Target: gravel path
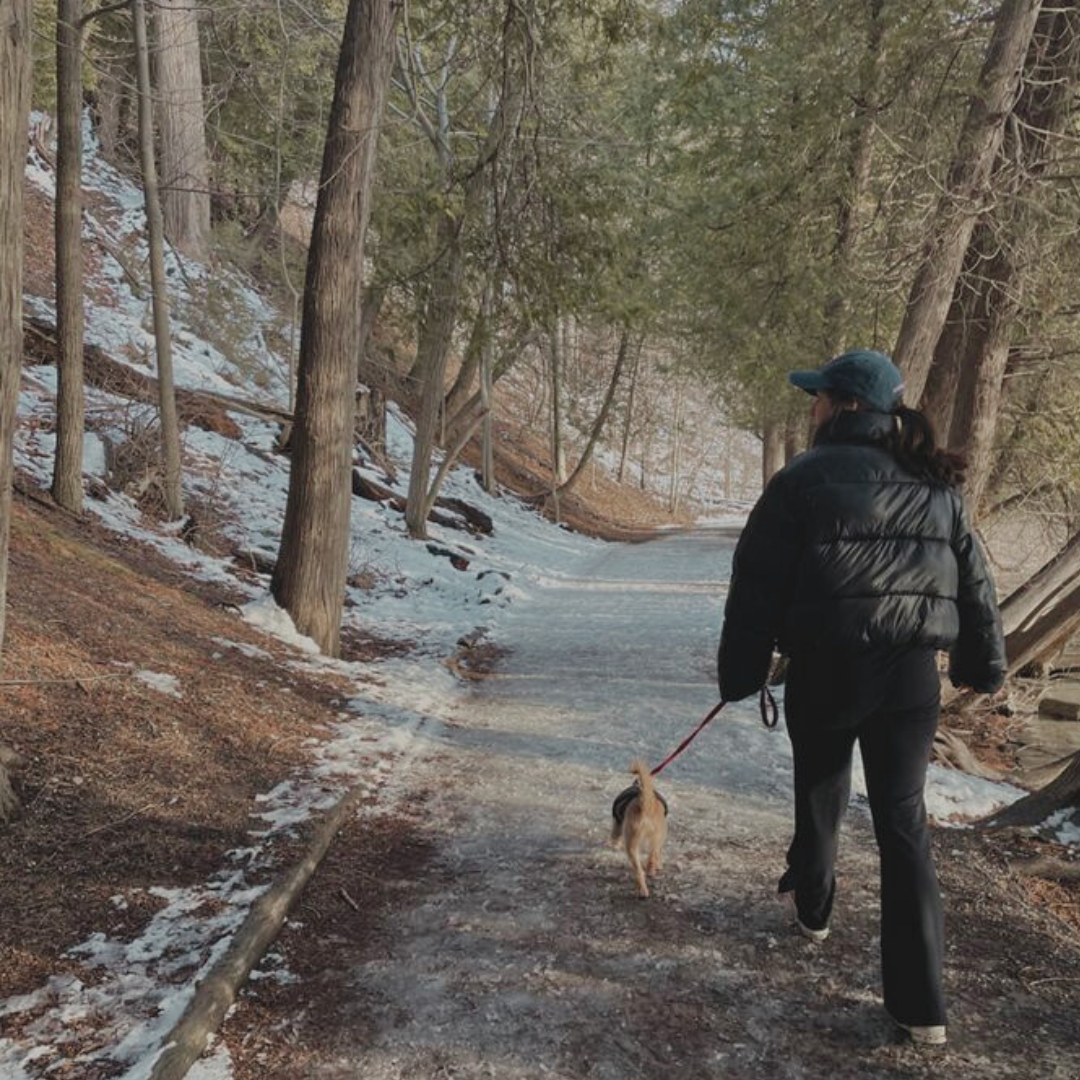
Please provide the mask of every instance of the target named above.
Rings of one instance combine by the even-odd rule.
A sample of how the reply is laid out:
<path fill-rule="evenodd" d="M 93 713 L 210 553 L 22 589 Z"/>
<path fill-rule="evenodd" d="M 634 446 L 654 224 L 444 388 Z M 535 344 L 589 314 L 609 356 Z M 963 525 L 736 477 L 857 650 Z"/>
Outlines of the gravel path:
<path fill-rule="evenodd" d="M 612 545 L 570 579 L 559 579 L 500 625 L 499 640 L 511 650 L 494 675 L 463 694 L 455 711 L 427 730 L 437 748 L 417 766 L 418 798 L 397 814 L 398 840 L 385 840 L 379 862 L 363 854 L 374 910 L 351 931 L 300 929 L 284 941 L 290 958 L 308 949 L 325 958 L 317 979 L 291 992 L 318 1021 L 293 1033 L 305 1049 L 290 1075 L 385 1080 L 584 1078 L 777 1078 L 946 1076 L 960 1080 L 1018 1077 L 1073 1080 L 1080 1075 L 1080 949 L 1063 927 L 1023 906 L 991 843 L 974 832 L 942 831 L 937 837 L 950 933 L 947 980 L 952 999 L 952 1043 L 946 1051 L 920 1052 L 898 1041 L 881 1008 L 878 969 L 876 852 L 863 810 L 849 813 L 833 937 L 822 947 L 799 938 L 773 894 L 789 835 L 790 769 L 786 736 L 762 729 L 755 706 L 730 708 L 661 778 L 672 812 L 667 864 L 650 901 L 637 900 L 625 857 L 606 848 L 609 806 L 634 755 L 658 762 L 713 703 L 713 655 L 733 540 L 713 532 L 677 535 L 644 545 Z M 323 895 L 346 871 L 332 863 L 350 858 L 349 847 L 330 860 Z M 228 1036 L 241 1077 L 248 1075 L 238 1045 L 243 1022 Z"/>

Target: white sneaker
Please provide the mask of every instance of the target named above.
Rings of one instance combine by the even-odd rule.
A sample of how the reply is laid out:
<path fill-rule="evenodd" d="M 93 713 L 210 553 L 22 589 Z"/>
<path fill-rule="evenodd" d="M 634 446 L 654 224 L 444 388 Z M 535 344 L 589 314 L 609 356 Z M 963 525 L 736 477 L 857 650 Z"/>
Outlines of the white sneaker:
<path fill-rule="evenodd" d="M 908 1034 L 913 1044 L 920 1046 L 944 1046 L 947 1042 L 946 1026 L 942 1025 L 921 1026 L 904 1024 L 894 1019 L 894 1023 Z"/>
<path fill-rule="evenodd" d="M 805 925 L 796 917 L 796 922 L 799 932 L 806 938 L 811 941 L 818 943 L 824 942 L 830 936 L 830 928 L 827 926 L 820 929 L 813 929 Z"/>
<path fill-rule="evenodd" d="M 782 903 L 789 907 L 795 918 L 797 928 L 802 935 L 809 940 L 818 943 L 824 942 L 830 936 L 830 930 L 829 926 L 819 929 L 813 929 L 805 925 L 798 918 L 794 892 L 789 891 L 779 894 L 779 898 Z"/>

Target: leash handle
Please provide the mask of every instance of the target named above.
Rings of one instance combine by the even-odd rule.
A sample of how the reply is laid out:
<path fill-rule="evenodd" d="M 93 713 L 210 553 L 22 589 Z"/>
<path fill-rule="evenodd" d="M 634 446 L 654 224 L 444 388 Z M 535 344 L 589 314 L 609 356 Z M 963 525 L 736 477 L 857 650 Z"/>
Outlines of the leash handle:
<path fill-rule="evenodd" d="M 710 710 L 691 733 L 657 766 L 650 770 L 650 776 L 656 776 L 687 747 L 708 724 L 724 709 L 729 702 L 722 700 Z M 778 707 L 775 698 L 767 686 L 762 686 L 759 697 L 759 705 L 762 721 L 765 727 L 770 730 L 774 729 L 777 725 L 779 717 Z"/>
<path fill-rule="evenodd" d="M 778 725 L 779 713 L 776 700 L 767 685 L 763 685 L 760 692 L 759 705 L 762 721 L 765 727 L 771 731 Z"/>

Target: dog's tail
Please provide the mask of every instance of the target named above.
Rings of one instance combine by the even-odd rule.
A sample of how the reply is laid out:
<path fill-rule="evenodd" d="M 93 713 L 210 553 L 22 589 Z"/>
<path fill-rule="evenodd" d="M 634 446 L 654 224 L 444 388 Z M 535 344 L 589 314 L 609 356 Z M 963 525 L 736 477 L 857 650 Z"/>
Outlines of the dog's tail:
<path fill-rule="evenodd" d="M 652 781 L 651 773 L 647 764 L 640 759 L 636 759 L 631 766 L 631 773 L 636 775 L 641 792 L 640 799 L 642 809 L 646 811 L 654 806 L 656 802 L 656 796 Z"/>

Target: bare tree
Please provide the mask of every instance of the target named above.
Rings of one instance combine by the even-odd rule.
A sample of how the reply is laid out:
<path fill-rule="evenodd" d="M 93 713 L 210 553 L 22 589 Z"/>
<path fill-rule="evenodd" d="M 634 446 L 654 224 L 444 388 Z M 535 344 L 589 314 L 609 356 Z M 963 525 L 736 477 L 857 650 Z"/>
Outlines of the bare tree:
<path fill-rule="evenodd" d="M 985 207 L 986 184 L 1003 138 L 1004 125 L 1020 90 L 1020 74 L 1041 7 L 1041 0 L 1004 0 L 999 9 L 978 84 L 965 117 L 952 165 L 933 220 L 925 254 L 912 284 L 907 307 L 894 350 L 894 359 L 904 373 L 907 399 L 920 401 L 936 345 L 946 320 L 954 289 L 975 224 Z"/>
<path fill-rule="evenodd" d="M 11 517 L 14 430 L 22 363 L 23 192 L 31 86 L 32 10 L 30 0 L 0 0 L 0 644 L 2 648 L 5 627 L 7 575 Z M 7 774 L 10 752 L 0 747 L 0 816 L 6 817 L 15 807 Z"/>
<path fill-rule="evenodd" d="M 595 449 L 611 411 L 617 389 L 631 349 L 631 336 L 629 328 L 624 327 L 620 334 L 616 359 L 602 405 L 593 424 L 586 444 L 573 471 L 563 482 L 559 483 L 554 493 L 558 499 L 570 492 L 578 482 Z M 682 393 L 680 385 L 676 409 L 676 429 L 678 429 Z"/>
<path fill-rule="evenodd" d="M 55 279 L 58 347 L 57 356 L 58 381 L 56 417 L 56 450 L 51 491 L 57 504 L 76 514 L 81 513 L 83 489 L 82 478 L 84 415 L 83 356 L 84 334 L 82 228 L 83 208 L 81 185 L 82 153 L 81 125 L 82 99 L 82 0 L 58 0 L 56 49 L 57 71 L 57 156 L 55 212 Z"/>
<path fill-rule="evenodd" d="M 447 364 L 462 293 L 465 270 L 464 225 L 485 213 L 490 168 L 494 165 L 510 133 L 517 129 L 525 93 L 524 81 L 528 64 L 516 54 L 523 40 L 526 53 L 532 48 L 531 35 L 523 24 L 528 16 L 519 3 L 511 2 L 507 4 L 502 29 L 502 59 L 501 84 L 484 142 L 460 185 L 460 205 L 454 213 L 449 204 L 440 214 L 436 232 L 437 257 L 432 268 L 427 302 L 419 330 L 416 357 L 411 373 L 419 383 L 416 432 L 407 499 L 406 522 L 411 536 L 419 538 L 426 536 L 426 521 L 435 500 L 445 468 L 431 478 L 431 466 L 444 396 Z M 403 47 L 397 69 L 404 80 L 416 118 L 432 143 L 449 195 L 457 164 L 451 145 L 447 84 L 457 46 L 453 41 L 443 67 L 443 80 L 434 87 L 437 123 L 426 114 L 419 85 L 432 82 L 428 73 L 417 69 L 417 53 Z"/>
<path fill-rule="evenodd" d="M 280 548 L 272 583 L 274 598 L 289 611 L 299 631 L 312 637 L 326 654 L 337 655 L 349 546 L 354 403 L 364 247 L 378 135 L 393 63 L 395 26 L 399 5 L 393 0 L 350 0 L 338 63 L 307 266 L 303 306 L 297 396 L 289 490 Z"/>
<path fill-rule="evenodd" d="M 166 234 L 177 247 L 194 258 L 205 260 L 208 254 L 210 227 L 209 165 L 206 141 L 198 24 L 198 9 L 194 0 L 156 0 L 156 112 L 159 133 L 162 205 Z"/>
<path fill-rule="evenodd" d="M 154 153 L 149 51 L 147 37 L 145 0 L 133 0 L 134 32 L 138 68 L 139 138 L 148 233 L 159 400 L 159 417 L 164 465 L 164 497 L 166 513 L 170 521 L 183 517 L 179 428 L 175 397 L 169 318 L 168 292 L 164 261 L 164 234 Z"/>

